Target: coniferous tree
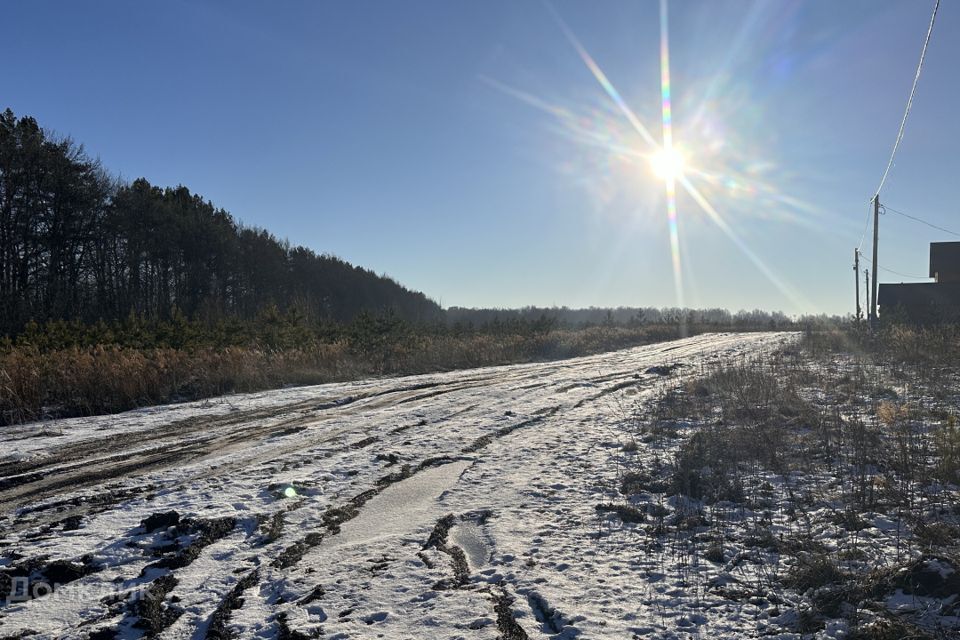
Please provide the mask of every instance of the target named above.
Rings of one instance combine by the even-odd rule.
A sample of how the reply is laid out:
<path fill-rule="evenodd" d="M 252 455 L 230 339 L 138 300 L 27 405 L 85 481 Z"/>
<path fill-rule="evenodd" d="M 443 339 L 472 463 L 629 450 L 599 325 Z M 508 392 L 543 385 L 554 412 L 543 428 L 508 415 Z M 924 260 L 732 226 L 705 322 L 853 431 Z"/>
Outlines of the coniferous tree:
<path fill-rule="evenodd" d="M 44 131 L 32 117 L 17 118 L 9 109 L 0 114 L 0 333 L 16 334 L 31 321 L 122 321 L 132 318 L 167 320 L 183 317 L 214 322 L 226 319 L 253 320 L 269 310 L 310 321 L 349 321 L 363 310 L 375 313 L 392 312 L 405 321 L 427 321 L 441 318 L 440 306 L 421 293 L 409 291 L 389 278 L 281 240 L 264 230 L 239 225 L 230 214 L 182 186 L 162 189 L 141 178 L 125 185 L 112 178 L 70 138 L 57 138 Z"/>

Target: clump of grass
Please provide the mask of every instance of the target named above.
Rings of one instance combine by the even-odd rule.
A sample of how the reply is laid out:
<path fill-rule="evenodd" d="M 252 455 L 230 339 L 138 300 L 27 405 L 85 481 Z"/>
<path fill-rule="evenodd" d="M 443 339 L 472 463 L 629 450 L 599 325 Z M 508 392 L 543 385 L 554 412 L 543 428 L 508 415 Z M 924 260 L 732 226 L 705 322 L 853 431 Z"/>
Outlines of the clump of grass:
<path fill-rule="evenodd" d="M 703 555 L 704 559 L 717 564 L 724 562 L 725 558 L 724 550 L 722 544 L 718 541 L 714 541 L 705 551 Z"/>
<path fill-rule="evenodd" d="M 934 640 L 933 636 L 914 626 L 892 617 L 884 617 L 853 628 L 848 638 L 852 640 L 903 640 L 908 638 L 912 640 Z"/>
<path fill-rule="evenodd" d="M 620 480 L 620 492 L 627 496 L 638 494 L 646 490 L 652 479 L 650 474 L 641 470 L 642 471 L 630 471 L 623 474 Z"/>
<path fill-rule="evenodd" d="M 645 516 L 644 512 L 631 505 L 618 503 L 600 503 L 595 508 L 598 514 L 608 513 L 612 513 L 618 516 L 623 523 L 641 523 L 645 521 Z"/>
<path fill-rule="evenodd" d="M 744 499 L 743 485 L 736 464 L 737 458 L 732 439 L 728 437 L 732 431 L 721 427 L 712 427 L 703 429 L 695 433 L 682 445 L 675 458 L 672 486 L 674 491 L 698 500 L 704 499 L 710 502 L 721 500 L 739 501 Z"/>
<path fill-rule="evenodd" d="M 899 405 L 891 401 L 886 400 L 880 402 L 877 407 L 876 412 L 877 417 L 881 422 L 887 426 L 892 426 L 909 417 L 909 407 L 905 405 Z M 893 397 L 897 397 L 894 391 Z"/>
<path fill-rule="evenodd" d="M 796 379 L 803 369 L 786 361 L 787 357 L 780 353 L 777 357 L 724 363 L 665 392 L 649 411 L 649 421 L 641 430 L 645 442 L 661 442 L 669 433 L 676 437 L 678 424 L 691 424 L 699 427 L 680 447 L 674 456 L 671 491 L 710 503 L 722 500 L 737 502 L 743 500 L 742 466 L 763 467 L 781 471 L 789 467 L 792 441 L 799 438 L 801 432 L 819 428 L 822 421 L 818 411 L 800 395 Z"/>
<path fill-rule="evenodd" d="M 784 584 L 802 593 L 810 589 L 815 589 L 834 584 L 839 584 L 845 581 L 847 576 L 827 554 L 800 554 L 797 562 L 790 570 L 784 578 Z"/>
<path fill-rule="evenodd" d="M 960 485 L 960 430 L 957 426 L 957 418 L 951 414 L 947 419 L 946 423 L 934 431 L 933 436 L 934 451 L 937 460 L 936 467 L 936 472 L 941 482 L 952 482 Z"/>

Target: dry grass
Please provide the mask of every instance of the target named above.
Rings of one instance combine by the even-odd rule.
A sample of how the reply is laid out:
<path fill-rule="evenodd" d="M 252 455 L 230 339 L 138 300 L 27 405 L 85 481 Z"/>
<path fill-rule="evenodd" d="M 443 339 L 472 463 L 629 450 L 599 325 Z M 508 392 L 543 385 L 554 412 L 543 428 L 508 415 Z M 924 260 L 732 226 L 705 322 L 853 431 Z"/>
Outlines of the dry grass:
<path fill-rule="evenodd" d="M 169 348 L 144 350 L 114 347 L 72 348 L 44 353 L 30 348 L 16 348 L 0 355 L 0 422 L 14 423 L 60 416 L 89 415 L 124 410 L 144 405 L 199 398 L 231 392 L 249 391 L 292 384 L 307 384 L 349 377 L 358 372 L 344 355 L 345 349 L 337 344 L 308 351 L 291 350 L 279 352 L 238 348 L 183 351 Z"/>
<path fill-rule="evenodd" d="M 745 591 L 723 588 L 727 598 L 742 599 L 757 595 L 790 609 L 777 630 L 811 634 L 842 617 L 852 638 L 955 638 L 960 584 L 960 510 L 957 499 L 960 482 L 960 385 L 960 332 L 950 327 L 919 329 L 888 327 L 878 335 L 836 330 L 807 334 L 800 343 L 755 360 L 722 362 L 665 388 L 659 397 L 637 407 L 638 414 L 626 424 L 656 450 L 647 457 L 623 453 L 625 460 L 637 460 L 621 476 L 621 490 L 629 504 L 643 502 L 676 505 L 672 514 L 644 528 L 674 557 L 681 553 L 699 554 L 729 571 L 739 557 L 750 559 L 739 582 L 753 586 Z M 919 605 L 892 615 L 886 601 L 898 593 L 917 597 Z M 683 524 L 691 513 L 704 521 L 692 530 Z M 673 424 L 673 439 L 665 444 L 656 438 Z"/>
<path fill-rule="evenodd" d="M 59 417 L 92 415 L 122 411 L 141 406 L 197 399 L 236 392 L 248 392 L 292 385 L 316 384 L 381 375 L 414 374 L 531 361 L 567 358 L 644 344 L 677 337 L 676 327 L 600 327 L 578 330 L 557 330 L 542 334 L 495 335 L 479 333 L 462 336 L 425 334 L 374 349 L 357 350 L 347 341 L 314 344 L 303 348 L 277 350 L 258 347 L 199 348 L 187 349 L 108 346 L 78 347 L 44 350 L 28 345 L 8 346 L 0 352 L 0 425 Z"/>

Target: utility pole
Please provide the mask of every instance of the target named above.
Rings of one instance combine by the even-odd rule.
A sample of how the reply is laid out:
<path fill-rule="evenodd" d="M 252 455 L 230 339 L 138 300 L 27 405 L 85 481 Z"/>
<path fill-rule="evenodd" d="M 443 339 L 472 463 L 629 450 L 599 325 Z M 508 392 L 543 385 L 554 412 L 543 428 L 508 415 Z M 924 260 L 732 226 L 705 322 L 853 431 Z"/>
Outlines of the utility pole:
<path fill-rule="evenodd" d="M 865 292 L 865 303 L 869 309 L 869 297 L 870 275 L 870 270 L 865 268 L 864 272 Z"/>
<path fill-rule="evenodd" d="M 858 324 L 862 318 L 862 313 L 859 295 L 859 250 L 855 248 L 854 255 L 854 264 L 853 269 L 855 273 L 855 296 L 856 306 L 855 304 L 856 312 L 855 319 Z"/>
<path fill-rule="evenodd" d="M 878 265 L 878 233 L 879 211 L 880 207 L 879 198 L 879 193 L 873 198 L 874 210 L 873 244 L 872 261 L 872 279 L 870 309 L 870 314 L 871 328 L 875 328 L 878 319 L 877 314 L 877 299 L 878 285 L 877 281 Z"/>

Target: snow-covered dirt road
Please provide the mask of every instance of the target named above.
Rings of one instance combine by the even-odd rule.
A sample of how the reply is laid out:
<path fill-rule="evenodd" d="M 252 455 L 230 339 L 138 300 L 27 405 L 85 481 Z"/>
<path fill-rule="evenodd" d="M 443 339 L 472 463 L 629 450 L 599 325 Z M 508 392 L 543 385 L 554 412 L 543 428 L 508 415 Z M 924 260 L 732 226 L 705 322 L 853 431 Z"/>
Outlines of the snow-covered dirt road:
<path fill-rule="evenodd" d="M 596 504 L 616 499 L 616 464 L 627 407 L 675 377 L 696 375 L 704 363 L 758 353 L 793 339 L 784 333 L 709 335 L 572 360 L 283 390 L 131 412 L 120 415 L 5 428 L 0 435 L 0 637 L 132 638 L 139 637 L 390 638 L 628 638 L 655 632 L 659 637 L 752 636 L 754 627 L 736 606 L 713 600 L 683 583 L 682 574 L 659 572 L 670 562 L 631 542 L 630 530 L 599 537 Z"/>

